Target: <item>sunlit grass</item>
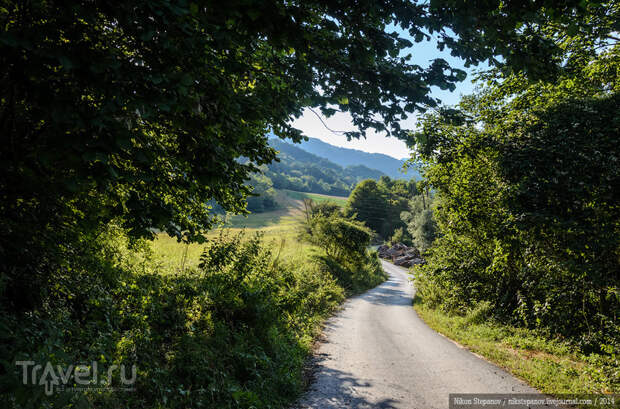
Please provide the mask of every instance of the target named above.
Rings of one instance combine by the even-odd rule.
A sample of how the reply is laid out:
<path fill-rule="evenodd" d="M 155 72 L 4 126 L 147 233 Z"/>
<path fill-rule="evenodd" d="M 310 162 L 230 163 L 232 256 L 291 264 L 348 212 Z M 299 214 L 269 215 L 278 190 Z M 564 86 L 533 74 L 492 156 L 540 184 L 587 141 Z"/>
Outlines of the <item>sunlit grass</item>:
<path fill-rule="evenodd" d="M 263 233 L 265 242 L 272 244 L 274 256 L 287 261 L 297 261 L 306 257 L 310 253 L 313 246 L 298 239 L 303 218 L 303 202 L 297 197 L 310 197 L 315 200 L 314 196 L 320 197 L 319 201 L 334 197 L 304 193 L 285 191 L 287 192 L 279 192 L 278 200 L 282 208 L 274 211 L 251 214 L 244 216 L 238 215 L 227 218 L 223 227 L 212 230 L 207 235 L 207 239 L 214 240 L 223 232 L 227 234 L 237 234 L 243 231 L 247 238 L 259 232 Z M 157 235 L 156 239 L 152 244 L 153 253 L 157 261 L 162 267 L 162 271 L 178 271 L 195 267 L 199 264 L 201 255 L 206 245 L 194 243 L 190 244 L 180 243 L 174 238 L 162 233 Z"/>
<path fill-rule="evenodd" d="M 207 235 L 208 239 L 215 240 L 221 233 L 233 235 L 243 231 L 246 237 L 250 237 L 258 232 L 263 232 L 265 243 L 270 243 L 273 247 L 273 255 L 283 260 L 291 261 L 306 257 L 310 252 L 313 246 L 299 239 L 297 229 L 286 226 L 271 226 L 266 228 L 259 229 L 251 228 L 243 229 L 239 228 L 221 229 L 214 230 Z M 178 271 L 198 266 L 202 252 L 207 244 L 194 243 L 190 244 L 182 243 L 164 233 L 160 233 L 152 244 L 153 253 L 157 263 L 161 265 L 163 271 Z"/>
<path fill-rule="evenodd" d="M 613 371 L 614 364 L 611 358 L 597 355 L 584 356 L 568 344 L 559 340 L 550 340 L 530 330 L 503 325 L 486 320 L 479 322 L 468 315 L 464 316 L 448 315 L 436 309 L 429 308 L 416 299 L 413 306 L 421 318 L 433 329 L 507 370 L 540 391 L 549 395 L 562 394 L 618 393 L 618 373 Z"/>
<path fill-rule="evenodd" d="M 176 238 L 171 237 L 164 233 L 159 233 L 151 244 L 155 259 L 159 265 L 161 265 L 160 271 L 173 272 L 181 271 L 189 268 L 196 267 L 199 263 L 199 259 L 204 249 L 204 244 L 193 243 L 189 244 L 177 242 Z"/>
<path fill-rule="evenodd" d="M 302 192 L 293 191 L 289 190 L 283 190 L 290 198 L 298 200 L 302 200 L 306 198 L 309 198 L 316 202 L 330 201 L 342 206 L 346 204 L 348 197 L 334 196 L 321 194 Z"/>

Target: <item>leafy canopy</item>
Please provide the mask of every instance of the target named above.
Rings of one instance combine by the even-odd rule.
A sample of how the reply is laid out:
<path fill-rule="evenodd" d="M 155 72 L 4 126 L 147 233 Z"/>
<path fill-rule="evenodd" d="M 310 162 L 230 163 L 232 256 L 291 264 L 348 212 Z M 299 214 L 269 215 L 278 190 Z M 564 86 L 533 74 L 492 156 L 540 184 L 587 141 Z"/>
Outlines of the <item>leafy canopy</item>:
<path fill-rule="evenodd" d="M 465 98 L 456 109 L 439 111 L 426 116 L 416 136 L 418 154 L 430 163 L 426 176 L 437 193 L 438 203 L 435 214 L 441 233 L 431 250 L 428 264 L 417 276 L 420 295 L 447 310 L 460 311 L 482 301 L 491 303 L 494 315 L 504 321 L 539 329 L 573 339 L 587 352 L 617 351 L 620 329 L 616 323 L 620 308 L 619 297 L 620 211 L 618 151 L 620 91 L 620 45 L 611 43 L 597 52 L 572 46 L 583 43 L 584 37 L 577 36 L 567 43 L 566 54 L 575 61 L 572 70 L 562 73 L 555 82 L 530 82 L 522 75 L 492 71 L 481 77 L 487 82 L 478 94 Z"/>
<path fill-rule="evenodd" d="M 364 223 L 380 237 L 387 240 L 399 227 L 404 229 L 405 225 L 400 216 L 402 212 L 408 209 L 408 201 L 411 196 L 418 194 L 415 180 L 406 181 L 402 180 L 393 180 L 386 176 L 382 176 L 379 181 L 371 180 L 366 180 L 359 182 L 349 196 L 344 212 L 349 216 Z"/>
<path fill-rule="evenodd" d="M 408 135 L 398 124 L 409 113 L 438 104 L 429 94 L 432 85 L 449 90 L 466 75 L 437 58 L 426 67 L 406 53 L 412 42 L 388 27 L 400 26 L 416 41 L 423 41 L 429 33 L 438 34 L 455 53 L 474 63 L 495 53 L 504 54 L 508 65 L 518 62 L 506 55 L 515 45 L 536 46 L 547 34 L 539 30 L 523 31 L 523 23 L 538 26 L 541 20 L 560 25 L 572 20 L 590 31 L 594 21 L 586 20 L 607 6 L 589 1 L 544 2 L 542 15 L 536 2 L 526 3 L 522 8 L 502 3 L 472 6 L 464 1 L 419 3 L 397 0 L 379 2 L 317 1 L 230 2 L 171 0 L 104 1 L 3 0 L 0 4 L 0 138 L 3 148 L 0 152 L 0 254 L 6 262 L 12 293 L 39 293 L 39 284 L 54 270 L 75 260 L 88 236 L 112 220 L 120 220 L 132 237 L 149 236 L 159 230 L 182 239 L 202 241 L 204 231 L 216 223 L 213 202 L 230 212 L 244 213 L 249 190 L 248 175 L 276 157 L 265 136 L 270 129 L 278 137 L 299 141 L 303 135 L 289 124 L 306 107 L 316 107 L 329 116 L 339 110 L 349 113 L 358 131 L 346 134 L 356 138 L 370 128 L 404 138 Z M 541 48 L 541 63 L 553 62 L 559 46 Z M 615 28 L 607 24 L 605 31 L 613 33 Z"/>
<path fill-rule="evenodd" d="M 491 3 L 475 7 L 460 1 L 420 4 L 404 1 L 367 2 L 329 1 L 232 3 L 158 0 L 126 2 L 92 1 L 65 2 L 5 0 L 0 8 L 0 62 L 5 69 L 0 81 L 0 132 L 3 141 L 2 164 L 3 213 L 15 220 L 29 216 L 34 224 L 70 225 L 78 219 L 93 223 L 121 214 L 133 234 L 148 235 L 153 227 L 180 237 L 183 231 L 193 240 L 214 222 L 206 202 L 214 198 L 227 211 L 242 212 L 248 188 L 243 182 L 249 172 L 275 158 L 263 135 L 270 127 L 276 135 L 299 140 L 302 134 L 290 126 L 290 119 L 301 114 L 303 107 L 318 107 L 328 116 L 337 109 L 348 112 L 360 131 L 347 134 L 354 138 L 370 128 L 405 137 L 398 122 L 413 111 L 437 104 L 429 95 L 431 85 L 450 89 L 466 75 L 438 58 L 425 68 L 404 52 L 413 43 L 387 28 L 391 25 L 403 27 L 415 41 L 423 41 L 429 33 L 437 32 L 453 51 L 473 64 L 498 52 L 512 64 L 511 52 L 518 44 L 538 44 L 543 33 L 522 30 L 523 24 L 536 24 L 543 19 L 565 24 L 600 9 L 591 2 L 544 2 L 544 12 L 539 17 L 537 4 L 511 5 Z M 545 47 L 536 55 L 548 53 L 554 55 L 554 47 Z M 247 157 L 251 162 L 241 164 L 236 158 Z"/>

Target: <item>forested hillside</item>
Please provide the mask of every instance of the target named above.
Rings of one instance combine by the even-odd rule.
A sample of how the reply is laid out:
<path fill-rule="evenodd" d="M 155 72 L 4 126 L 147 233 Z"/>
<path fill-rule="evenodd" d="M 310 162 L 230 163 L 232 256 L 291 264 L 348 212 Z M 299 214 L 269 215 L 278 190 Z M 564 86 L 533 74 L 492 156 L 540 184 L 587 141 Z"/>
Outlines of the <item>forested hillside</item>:
<path fill-rule="evenodd" d="M 357 182 L 364 179 L 379 179 L 384 173 L 364 165 L 347 166 L 343 167 L 324 157 L 310 153 L 301 148 L 272 137 L 269 142 L 271 146 L 279 151 L 278 156 L 279 161 L 263 166 L 264 174 L 272 180 L 275 188 L 279 188 L 300 191 L 345 196 L 349 194 Z M 375 162 L 366 162 L 374 166 Z"/>
<path fill-rule="evenodd" d="M 269 140 L 270 145 L 278 151 L 278 160 L 260 167 L 260 172 L 253 174 L 249 183 L 254 189 L 253 193 L 260 196 L 252 196 L 248 198 L 248 211 L 257 212 L 275 209 L 277 206 L 274 189 L 283 189 L 340 196 L 347 196 L 359 181 L 365 179 L 378 179 L 385 174 L 380 171 L 361 165 L 342 167 L 322 157 L 310 153 L 296 146 L 275 138 Z"/>

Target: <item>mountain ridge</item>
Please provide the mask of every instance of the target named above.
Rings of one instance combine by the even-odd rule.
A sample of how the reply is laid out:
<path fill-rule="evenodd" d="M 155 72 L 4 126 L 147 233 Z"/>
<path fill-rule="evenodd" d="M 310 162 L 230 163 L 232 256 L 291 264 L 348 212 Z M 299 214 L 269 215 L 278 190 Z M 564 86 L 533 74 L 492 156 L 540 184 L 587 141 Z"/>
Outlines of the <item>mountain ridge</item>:
<path fill-rule="evenodd" d="M 365 152 L 360 150 L 335 146 L 316 138 L 309 137 L 307 141 L 303 141 L 299 144 L 294 144 L 289 143 L 289 145 L 297 146 L 302 149 L 317 156 L 324 158 L 345 168 L 348 166 L 362 165 L 368 168 L 380 171 L 393 179 L 404 179 L 408 180 L 412 178 L 421 179 L 419 172 L 415 169 L 408 169 L 407 173 L 403 173 L 399 169 L 403 166 L 406 161 L 405 159 L 397 159 L 386 154 Z"/>

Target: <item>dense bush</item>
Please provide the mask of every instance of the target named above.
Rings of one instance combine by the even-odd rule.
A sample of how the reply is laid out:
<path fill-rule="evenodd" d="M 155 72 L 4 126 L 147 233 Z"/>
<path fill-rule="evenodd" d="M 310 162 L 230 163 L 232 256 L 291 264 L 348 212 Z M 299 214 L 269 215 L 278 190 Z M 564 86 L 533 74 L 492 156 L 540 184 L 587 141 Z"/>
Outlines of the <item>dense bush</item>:
<path fill-rule="evenodd" d="M 326 216 L 337 215 L 341 215 L 341 206 L 331 201 L 314 202 L 310 199 L 306 199 L 310 201 L 305 203 L 309 206 L 309 215 L 312 217 L 320 215 Z"/>
<path fill-rule="evenodd" d="M 367 251 L 367 253 L 362 255 L 355 259 L 349 259 L 340 261 L 334 258 L 324 254 L 316 254 L 313 259 L 325 270 L 330 272 L 336 279 L 338 283 L 345 291 L 347 295 L 353 295 L 361 293 L 380 284 L 386 280 L 387 276 L 382 267 L 377 254 L 375 251 Z"/>
<path fill-rule="evenodd" d="M 99 407 L 155 407 L 159 405 L 170 408 L 203 407 L 221 408 L 279 406 L 290 400 L 301 388 L 301 368 L 317 326 L 344 298 L 344 292 L 328 269 L 317 263 L 294 265 L 276 258 L 258 236 L 247 239 L 241 235 L 220 237 L 207 246 L 198 269 L 174 274 L 164 274 L 151 259 L 148 246 L 140 242 L 130 243 L 119 228 L 105 229 L 84 254 L 83 263 L 59 275 L 44 307 L 30 314 L 16 315 L 4 310 L 0 319 L 2 343 L 1 399 L 9 407 L 62 407 L 69 402 L 91 403 Z M 64 366 L 94 361 L 107 364 L 137 364 L 137 378 L 134 392 L 87 391 L 83 393 L 60 393 L 44 396 L 42 386 L 23 386 L 21 370 L 14 362 L 21 359 Z M 122 386 L 115 377 L 111 386 Z"/>
<path fill-rule="evenodd" d="M 339 213 L 332 213 L 326 216 L 323 212 L 318 212 L 307 218 L 307 224 L 304 238 L 321 249 L 322 253 L 313 255 L 314 260 L 334 275 L 339 285 L 345 289 L 348 294 L 355 294 L 376 286 L 384 281 L 387 277 L 380 264 L 377 253 L 367 250 L 373 236 L 373 232 L 358 221 L 344 217 Z"/>
<path fill-rule="evenodd" d="M 617 319 L 620 314 L 620 197 L 619 136 L 620 132 L 617 56 L 617 49 L 585 66 L 580 82 L 568 77 L 557 86 L 530 84 L 515 76 L 462 103 L 461 113 L 449 112 L 427 117 L 422 132 L 424 141 L 418 148 L 433 164 L 426 174 L 439 199 L 436 216 L 442 234 L 430 251 L 429 264 L 416 272 L 418 293 L 424 301 L 448 311 L 463 312 L 482 302 L 489 303 L 493 315 L 500 321 L 537 329 L 550 335 L 571 339 L 586 352 L 600 352 L 613 356 L 619 350 L 620 330 Z"/>

